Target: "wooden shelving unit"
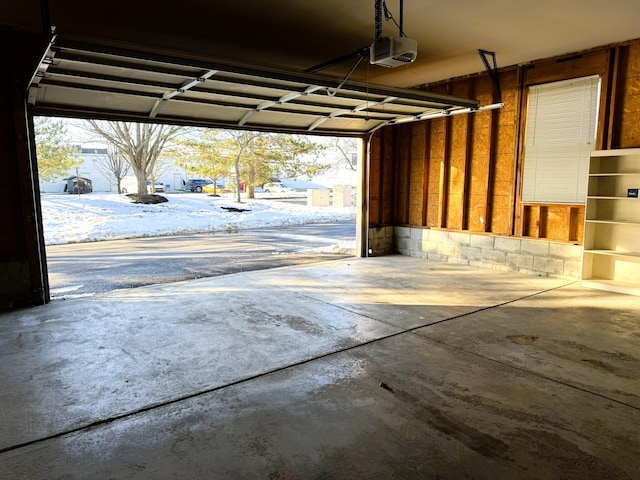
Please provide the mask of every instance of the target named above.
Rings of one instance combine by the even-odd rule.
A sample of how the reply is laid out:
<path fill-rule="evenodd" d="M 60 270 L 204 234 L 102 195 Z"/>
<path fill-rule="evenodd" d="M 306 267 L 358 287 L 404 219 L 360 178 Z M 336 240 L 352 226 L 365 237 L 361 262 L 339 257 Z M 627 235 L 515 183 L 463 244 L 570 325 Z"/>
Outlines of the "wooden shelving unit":
<path fill-rule="evenodd" d="M 585 214 L 583 262 L 582 267 L 582 286 L 601 289 L 640 296 L 640 198 L 628 197 L 628 189 L 640 189 L 640 148 L 596 151 L 592 152 L 590 160 L 588 190 Z"/>

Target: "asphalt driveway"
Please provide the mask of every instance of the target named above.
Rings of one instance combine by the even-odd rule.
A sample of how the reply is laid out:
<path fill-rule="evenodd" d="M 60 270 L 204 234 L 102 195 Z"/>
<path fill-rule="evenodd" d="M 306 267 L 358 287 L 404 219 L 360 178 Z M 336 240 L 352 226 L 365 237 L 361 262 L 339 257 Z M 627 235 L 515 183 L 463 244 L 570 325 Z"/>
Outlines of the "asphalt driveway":
<path fill-rule="evenodd" d="M 224 232 L 141 238 L 49 246 L 47 252 L 49 276 L 52 299 L 77 297 L 119 289 L 189 280 L 233 273 L 338 259 L 352 254 L 355 246 L 355 224 L 350 221 L 330 224 L 320 224 L 229 232 Z"/>

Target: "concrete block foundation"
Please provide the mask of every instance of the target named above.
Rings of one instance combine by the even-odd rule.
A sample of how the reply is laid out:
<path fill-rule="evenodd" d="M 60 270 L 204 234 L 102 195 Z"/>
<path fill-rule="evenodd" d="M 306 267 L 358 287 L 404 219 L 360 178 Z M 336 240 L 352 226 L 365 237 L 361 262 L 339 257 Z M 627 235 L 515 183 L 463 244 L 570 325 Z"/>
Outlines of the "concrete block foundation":
<path fill-rule="evenodd" d="M 394 227 L 391 251 L 405 255 L 450 263 L 467 265 L 503 271 L 509 271 L 541 276 L 556 276 L 580 279 L 582 246 L 539 239 L 519 238 L 476 233 L 460 232 L 425 228 L 405 227 Z M 385 230 L 384 242 L 380 243 L 380 235 L 375 235 L 379 253 L 389 250 L 388 230 Z"/>

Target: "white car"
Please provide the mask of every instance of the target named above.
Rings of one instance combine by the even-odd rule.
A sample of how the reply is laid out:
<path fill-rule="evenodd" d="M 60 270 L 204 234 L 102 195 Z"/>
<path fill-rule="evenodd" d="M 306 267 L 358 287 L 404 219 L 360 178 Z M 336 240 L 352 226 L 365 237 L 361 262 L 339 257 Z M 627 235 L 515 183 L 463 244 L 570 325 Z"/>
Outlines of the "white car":
<path fill-rule="evenodd" d="M 128 193 L 138 193 L 138 189 L 137 180 L 135 176 L 129 176 L 125 177 L 121 180 L 121 192 L 125 194 Z M 156 181 L 154 191 L 157 192 L 165 192 L 164 184 Z M 151 181 L 147 180 L 147 191 L 150 192 L 152 191 L 151 185 Z"/>
<path fill-rule="evenodd" d="M 165 187 L 163 183 L 161 182 L 157 182 L 156 180 L 154 187 L 154 191 L 157 192 L 165 192 Z M 151 182 L 149 181 L 147 181 L 147 185 L 148 191 L 151 191 Z"/>
<path fill-rule="evenodd" d="M 266 183 L 263 188 L 264 193 L 291 193 L 295 192 L 295 189 L 286 186 L 279 182 L 275 182 L 271 183 Z"/>

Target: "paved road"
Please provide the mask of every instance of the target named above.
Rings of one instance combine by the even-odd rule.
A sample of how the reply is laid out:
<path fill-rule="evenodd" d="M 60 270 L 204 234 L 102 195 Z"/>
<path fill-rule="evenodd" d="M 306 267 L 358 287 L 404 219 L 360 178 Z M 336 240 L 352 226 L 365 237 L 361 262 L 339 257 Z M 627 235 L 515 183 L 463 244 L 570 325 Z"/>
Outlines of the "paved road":
<path fill-rule="evenodd" d="M 50 285 L 52 298 L 69 298 L 124 288 L 131 288 L 149 284 L 166 283 L 232 273 L 343 258 L 355 245 L 355 224 L 350 222 L 330 224 L 318 224 L 227 233 L 213 233 L 144 238 L 49 246 L 47 252 Z"/>

